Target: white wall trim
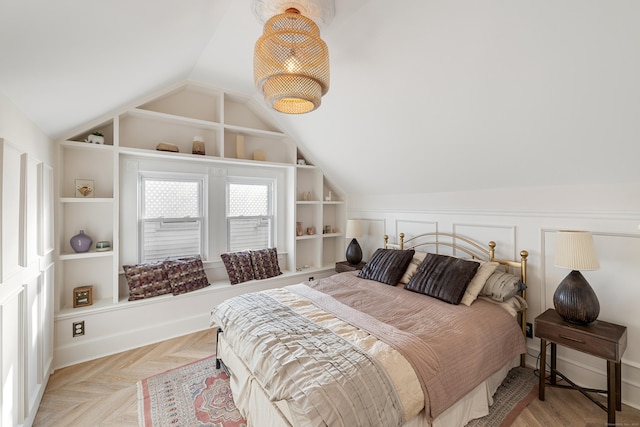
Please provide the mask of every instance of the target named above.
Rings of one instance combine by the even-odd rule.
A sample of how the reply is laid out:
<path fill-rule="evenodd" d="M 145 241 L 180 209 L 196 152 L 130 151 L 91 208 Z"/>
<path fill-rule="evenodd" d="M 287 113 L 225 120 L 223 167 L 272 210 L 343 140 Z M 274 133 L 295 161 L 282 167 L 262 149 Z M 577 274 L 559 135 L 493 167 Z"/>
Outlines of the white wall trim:
<path fill-rule="evenodd" d="M 414 210 L 391 209 L 387 208 L 383 209 L 361 209 L 353 208 L 348 211 L 355 214 L 359 212 L 361 215 L 365 213 L 370 212 L 389 214 L 401 214 L 405 215 L 418 214 L 451 215 L 486 216 L 539 217 L 592 219 L 625 220 L 640 221 L 640 211 L 609 211 L 557 210 L 552 211 L 548 210 L 483 210 L 461 209 L 434 209 Z"/>

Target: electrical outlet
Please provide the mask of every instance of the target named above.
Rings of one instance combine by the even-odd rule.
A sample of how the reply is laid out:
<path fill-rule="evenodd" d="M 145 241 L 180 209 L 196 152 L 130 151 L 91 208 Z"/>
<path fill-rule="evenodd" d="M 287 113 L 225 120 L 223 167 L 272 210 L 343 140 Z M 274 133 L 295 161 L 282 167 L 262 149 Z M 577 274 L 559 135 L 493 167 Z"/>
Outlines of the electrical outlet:
<path fill-rule="evenodd" d="M 72 336 L 75 337 L 81 336 L 85 334 L 85 325 L 84 321 L 80 321 L 78 322 L 73 322 L 72 327 L 73 325 L 73 332 Z"/>
<path fill-rule="evenodd" d="M 529 338 L 533 338 L 533 327 L 532 323 L 526 323 L 526 337 Z"/>

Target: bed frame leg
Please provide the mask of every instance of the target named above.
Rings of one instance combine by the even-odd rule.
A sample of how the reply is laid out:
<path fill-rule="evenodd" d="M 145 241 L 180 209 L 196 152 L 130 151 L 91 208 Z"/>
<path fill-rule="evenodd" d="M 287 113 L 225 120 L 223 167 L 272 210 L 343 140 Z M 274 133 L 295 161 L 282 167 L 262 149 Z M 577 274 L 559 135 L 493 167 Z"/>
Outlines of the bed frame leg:
<path fill-rule="evenodd" d="M 219 355 L 218 348 L 219 337 L 222 332 L 224 331 L 219 326 L 216 335 L 217 339 L 216 337 L 216 369 L 220 369 L 221 367 L 221 360 L 218 355 Z"/>

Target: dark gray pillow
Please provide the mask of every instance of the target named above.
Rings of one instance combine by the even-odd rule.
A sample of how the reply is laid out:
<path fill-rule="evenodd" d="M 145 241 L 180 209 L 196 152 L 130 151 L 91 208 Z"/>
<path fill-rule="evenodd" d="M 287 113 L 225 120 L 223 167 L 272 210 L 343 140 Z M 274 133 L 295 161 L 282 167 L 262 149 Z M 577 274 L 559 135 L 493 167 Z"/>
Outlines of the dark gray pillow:
<path fill-rule="evenodd" d="M 361 270 L 358 277 L 376 281 L 394 286 L 398 283 L 412 259 L 415 252 L 414 250 L 408 250 L 386 249 L 378 248 L 372 257 Z"/>
<path fill-rule="evenodd" d="M 479 263 L 450 256 L 429 253 L 420 265 L 418 269 L 405 288 L 409 290 L 427 295 L 452 304 L 459 304 L 468 285 L 474 276 L 479 266 Z"/>

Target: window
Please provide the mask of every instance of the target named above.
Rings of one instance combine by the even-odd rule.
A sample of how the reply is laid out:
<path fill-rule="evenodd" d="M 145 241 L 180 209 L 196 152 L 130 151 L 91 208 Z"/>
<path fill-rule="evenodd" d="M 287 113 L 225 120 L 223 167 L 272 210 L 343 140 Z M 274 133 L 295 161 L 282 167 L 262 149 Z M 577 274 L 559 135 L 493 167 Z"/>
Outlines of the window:
<path fill-rule="evenodd" d="M 274 228 L 273 191 L 274 184 L 273 180 L 267 180 L 230 178 L 227 182 L 227 222 L 228 236 L 227 245 L 230 252 L 240 251 L 250 249 L 260 249 L 274 246 Z"/>
<path fill-rule="evenodd" d="M 140 177 L 140 252 L 140 261 L 145 262 L 164 259 L 168 257 L 200 255 L 204 258 L 204 232 L 205 180 L 203 176 L 198 176 L 182 174 L 163 175 L 159 174 L 142 173 Z"/>

